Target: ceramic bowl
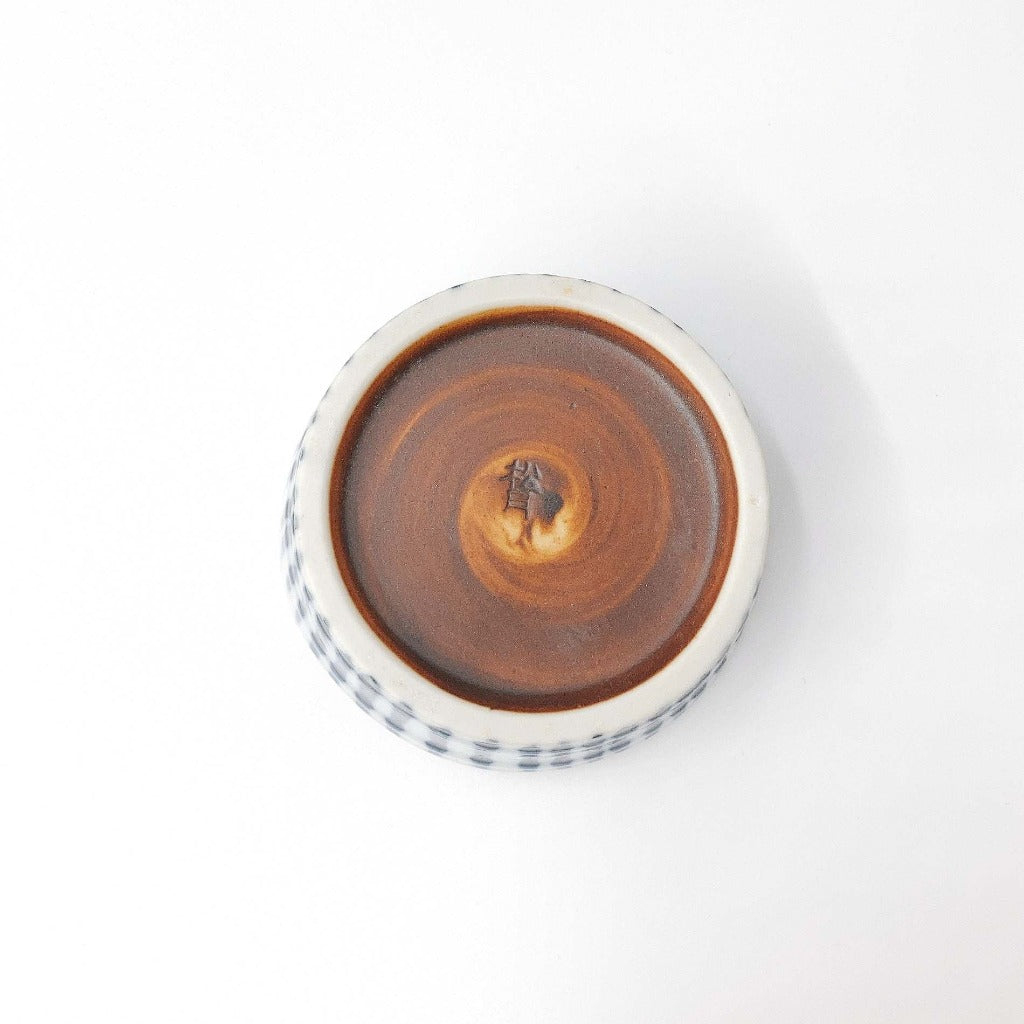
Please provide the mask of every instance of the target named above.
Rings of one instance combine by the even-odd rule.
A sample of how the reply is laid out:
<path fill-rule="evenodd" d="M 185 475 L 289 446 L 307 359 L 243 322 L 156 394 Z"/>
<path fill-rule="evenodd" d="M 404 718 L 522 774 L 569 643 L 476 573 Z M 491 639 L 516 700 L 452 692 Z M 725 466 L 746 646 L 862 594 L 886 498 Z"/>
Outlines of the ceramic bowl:
<path fill-rule="evenodd" d="M 377 722 L 422 749 L 463 763 L 486 768 L 532 770 L 590 762 L 629 747 L 660 730 L 701 693 L 737 639 L 757 591 L 765 554 L 769 513 L 767 481 L 759 445 L 741 401 L 726 377 L 702 348 L 669 319 L 638 300 L 596 283 L 545 275 L 511 275 L 469 282 L 427 298 L 395 317 L 354 352 L 323 397 L 302 438 L 289 477 L 283 525 L 283 554 L 289 592 L 302 630 L 312 650 L 334 680 Z M 633 334 L 670 361 L 698 393 L 720 429 L 735 480 L 735 532 L 720 588 L 697 631 L 667 663 L 627 690 L 582 706 L 550 710 L 511 710 L 468 699 L 439 685 L 382 639 L 361 610 L 339 568 L 330 520 L 332 476 L 346 429 L 373 384 L 415 343 L 451 323 L 495 311 L 521 308 L 561 310 L 591 317 Z M 448 628 L 457 632 L 462 624 L 454 617 Z M 667 453 L 669 458 L 686 458 L 683 451 Z"/>

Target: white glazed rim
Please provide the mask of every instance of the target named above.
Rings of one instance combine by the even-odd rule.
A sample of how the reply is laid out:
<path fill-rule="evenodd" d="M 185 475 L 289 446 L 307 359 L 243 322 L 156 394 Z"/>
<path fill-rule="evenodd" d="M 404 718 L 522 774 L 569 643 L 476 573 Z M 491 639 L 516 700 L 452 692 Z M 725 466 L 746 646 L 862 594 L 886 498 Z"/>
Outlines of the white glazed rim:
<path fill-rule="evenodd" d="M 723 658 L 744 621 L 759 582 L 766 548 L 769 504 L 766 474 L 760 447 L 743 406 L 730 382 L 704 350 L 671 320 L 640 301 L 602 285 L 564 277 L 525 274 L 494 277 L 465 283 L 427 298 L 392 319 L 355 352 L 326 393 L 303 440 L 304 456 L 296 469 L 294 496 L 295 544 L 301 555 L 303 578 L 315 605 L 359 672 L 371 675 L 392 701 L 406 705 L 418 719 L 468 740 L 493 741 L 508 746 L 577 743 L 649 720 L 704 679 Z M 328 515 L 330 481 L 339 443 L 355 406 L 383 370 L 409 345 L 446 323 L 471 315 L 511 307 L 552 307 L 575 310 L 601 318 L 635 334 L 673 361 L 701 394 L 722 430 L 734 470 L 738 493 L 738 519 L 732 557 L 717 598 L 699 631 L 674 659 L 649 678 L 628 691 L 595 704 L 573 710 L 520 712 L 488 708 L 444 691 L 401 660 L 377 636 L 359 612 L 344 583 L 335 559 Z"/>

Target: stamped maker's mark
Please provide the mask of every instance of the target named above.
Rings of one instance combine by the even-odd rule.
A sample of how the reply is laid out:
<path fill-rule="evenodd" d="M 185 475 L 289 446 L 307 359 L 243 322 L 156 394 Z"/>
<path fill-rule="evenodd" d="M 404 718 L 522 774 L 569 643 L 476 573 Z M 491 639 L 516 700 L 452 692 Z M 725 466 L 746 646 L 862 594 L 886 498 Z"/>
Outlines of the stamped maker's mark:
<path fill-rule="evenodd" d="M 508 482 L 508 486 L 505 509 L 521 510 L 528 521 L 537 516 L 549 523 L 562 507 L 564 502 L 560 495 L 544 487 L 542 481 L 542 471 L 537 461 L 531 459 L 517 458 L 506 466 L 506 473 L 498 479 Z"/>

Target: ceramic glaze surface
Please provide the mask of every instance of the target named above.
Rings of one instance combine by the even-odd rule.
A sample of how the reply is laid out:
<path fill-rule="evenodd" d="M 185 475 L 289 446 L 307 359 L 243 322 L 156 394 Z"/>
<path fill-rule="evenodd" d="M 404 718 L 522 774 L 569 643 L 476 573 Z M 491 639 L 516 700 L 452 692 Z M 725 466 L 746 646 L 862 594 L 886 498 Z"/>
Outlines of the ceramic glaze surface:
<path fill-rule="evenodd" d="M 484 706 L 517 711 L 548 711 L 582 707 L 626 691 L 669 663 L 698 631 L 718 595 L 733 549 L 737 518 L 737 484 L 721 429 L 697 389 L 673 363 L 632 333 L 593 316 L 565 309 L 520 306 L 460 319 L 417 340 L 379 374 L 354 411 L 338 446 L 331 476 L 329 514 L 334 553 L 351 598 L 379 638 L 408 665 L 443 689 Z"/>

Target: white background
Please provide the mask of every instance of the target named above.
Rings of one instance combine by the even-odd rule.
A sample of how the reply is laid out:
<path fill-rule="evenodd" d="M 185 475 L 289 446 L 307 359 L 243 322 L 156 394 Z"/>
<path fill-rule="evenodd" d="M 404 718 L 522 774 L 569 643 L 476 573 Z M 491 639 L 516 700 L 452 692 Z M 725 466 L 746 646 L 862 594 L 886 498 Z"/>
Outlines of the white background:
<path fill-rule="evenodd" d="M 3 579 L 0 1016 L 12 1022 L 666 1022 L 988 1022 L 1024 1020 L 1024 661 L 1021 645 L 1024 251 L 1023 6 L 1013 3 L 306 3 L 11 4 L 0 37 L 0 293 Z M 426 756 L 374 724 L 321 672 L 292 622 L 276 560 L 284 478 L 306 418 L 354 346 L 406 305 L 460 280 L 518 270 L 590 277 L 636 295 L 673 317 L 704 344 L 738 386 L 765 445 L 775 508 L 766 580 L 741 645 L 705 697 L 650 743 L 582 770 L 526 776 L 486 774 Z"/>

